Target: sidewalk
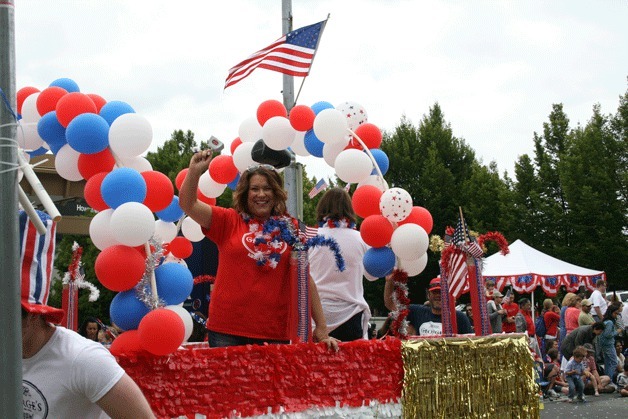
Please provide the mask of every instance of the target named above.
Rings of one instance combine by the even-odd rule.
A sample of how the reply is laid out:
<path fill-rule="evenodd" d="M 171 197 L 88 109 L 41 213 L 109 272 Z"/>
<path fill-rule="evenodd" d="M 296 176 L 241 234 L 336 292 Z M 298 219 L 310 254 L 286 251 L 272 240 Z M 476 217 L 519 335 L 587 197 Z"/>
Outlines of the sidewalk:
<path fill-rule="evenodd" d="M 555 401 L 544 400 L 544 408 L 540 412 L 540 417 L 549 419 L 566 418 L 579 418 L 596 419 L 628 417 L 628 397 L 621 398 L 618 393 L 612 393 L 610 394 L 602 394 L 598 397 L 590 396 L 585 396 L 586 402 L 584 403 L 580 402 L 568 403 L 559 400 Z"/>

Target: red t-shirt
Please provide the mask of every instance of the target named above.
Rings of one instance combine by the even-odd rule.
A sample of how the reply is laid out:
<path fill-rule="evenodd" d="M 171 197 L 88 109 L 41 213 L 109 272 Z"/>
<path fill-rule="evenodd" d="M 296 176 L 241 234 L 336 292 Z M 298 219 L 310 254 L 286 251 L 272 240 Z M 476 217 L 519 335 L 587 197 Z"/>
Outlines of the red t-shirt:
<path fill-rule="evenodd" d="M 550 310 L 544 313 L 544 320 L 546 328 L 546 335 L 557 336 L 557 330 L 560 319 L 560 314 Z"/>
<path fill-rule="evenodd" d="M 567 307 L 565 314 L 565 327 L 567 334 L 580 326 L 578 321 L 581 310 L 575 307 Z"/>
<path fill-rule="evenodd" d="M 282 255 L 276 268 L 258 266 L 252 257 L 255 232 L 249 231 L 249 226 L 235 210 L 213 206 L 212 219 L 210 228 L 204 231 L 207 237 L 217 245 L 219 252 L 216 278 L 211 295 L 207 328 L 216 332 L 259 339 L 288 340 L 288 328 L 290 304 L 290 261 L 291 247 L 286 244 L 277 251 Z"/>
<path fill-rule="evenodd" d="M 518 303 L 513 302 L 509 302 L 511 303 L 506 303 L 502 304 L 502 308 L 506 309 L 507 317 L 514 317 L 518 313 L 519 309 Z M 502 328 L 503 332 L 508 333 L 516 333 L 516 328 L 515 323 L 510 323 L 503 321 Z"/>

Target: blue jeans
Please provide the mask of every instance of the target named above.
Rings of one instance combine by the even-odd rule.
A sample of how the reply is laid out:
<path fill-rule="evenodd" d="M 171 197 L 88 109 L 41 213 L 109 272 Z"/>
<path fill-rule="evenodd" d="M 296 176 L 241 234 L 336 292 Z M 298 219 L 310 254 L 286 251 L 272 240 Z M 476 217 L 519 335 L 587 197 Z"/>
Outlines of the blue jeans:
<path fill-rule="evenodd" d="M 208 342 L 210 347 L 225 347 L 232 346 L 255 345 L 262 345 L 266 343 L 271 344 L 286 344 L 290 343 L 289 341 L 258 339 L 221 333 L 208 330 Z"/>
<path fill-rule="evenodd" d="M 569 389 L 568 398 L 573 399 L 577 391 L 577 396 L 582 399 L 584 395 L 584 384 L 580 375 L 574 374 L 575 375 L 570 375 L 566 377 Z"/>
<path fill-rule="evenodd" d="M 604 373 L 610 377 L 613 381 L 614 377 L 617 373 L 616 368 L 617 370 L 618 361 L 614 345 L 606 347 L 600 347 L 604 360 Z"/>

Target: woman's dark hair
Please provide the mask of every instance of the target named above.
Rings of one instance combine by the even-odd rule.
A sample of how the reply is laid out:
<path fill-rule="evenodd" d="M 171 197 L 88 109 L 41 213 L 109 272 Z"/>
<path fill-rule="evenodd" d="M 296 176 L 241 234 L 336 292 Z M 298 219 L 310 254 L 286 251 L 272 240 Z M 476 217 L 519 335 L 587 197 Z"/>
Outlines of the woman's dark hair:
<path fill-rule="evenodd" d="M 602 322 L 596 322 L 591 325 L 593 331 L 594 330 L 604 330 L 605 328 L 604 323 Z"/>
<path fill-rule="evenodd" d="M 316 208 L 316 218 L 317 222 L 322 222 L 326 218 L 334 220 L 338 220 L 342 218 L 348 218 L 351 222 L 356 222 L 356 215 L 353 209 L 351 199 L 347 191 L 341 188 L 337 188 L 335 187 L 328 190 L 319 201 Z"/>
<path fill-rule="evenodd" d="M 523 297 L 525 298 L 521 298 L 518 302 L 520 307 L 522 307 L 527 304 L 532 302 L 530 300 L 530 299 Z"/>
<path fill-rule="evenodd" d="M 621 303 L 617 302 L 613 302 L 615 303 L 610 304 L 607 309 L 604 315 L 603 320 L 603 321 L 610 320 L 614 320 L 612 317 L 612 313 L 613 313 L 621 309 Z"/>
<path fill-rule="evenodd" d="M 552 348 L 547 351 L 547 353 L 548 357 L 552 360 L 554 360 L 558 358 L 558 349 L 555 347 Z"/>
<path fill-rule="evenodd" d="M 250 180 L 253 175 L 260 175 L 265 177 L 273 191 L 274 197 L 274 206 L 271 215 L 284 215 L 287 211 L 286 202 L 287 198 L 287 194 L 283 187 L 283 180 L 279 174 L 273 169 L 265 165 L 255 166 L 245 171 L 238 182 L 232 198 L 234 209 L 239 213 L 251 214 L 248 205 L 248 195 L 250 184 Z"/>
<path fill-rule="evenodd" d="M 86 337 L 87 337 L 87 331 L 86 331 L 88 323 L 96 323 L 98 332 L 100 332 L 102 328 L 101 323 L 99 320 L 93 317 L 87 317 L 80 326 L 78 331 L 81 336 Z"/>

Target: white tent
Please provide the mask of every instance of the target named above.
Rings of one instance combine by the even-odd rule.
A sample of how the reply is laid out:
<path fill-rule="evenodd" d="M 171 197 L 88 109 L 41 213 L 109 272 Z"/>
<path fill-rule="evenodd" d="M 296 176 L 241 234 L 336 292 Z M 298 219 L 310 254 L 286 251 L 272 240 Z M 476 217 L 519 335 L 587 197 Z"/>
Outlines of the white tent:
<path fill-rule="evenodd" d="M 573 292 L 577 291 L 579 287 L 583 285 L 591 291 L 595 289 L 595 282 L 600 279 L 605 279 L 605 272 L 589 269 L 568 263 L 548 255 L 533 248 L 519 239 L 509 245 L 510 254 L 504 255 L 498 253 L 484 259 L 482 273 L 485 280 L 490 279 L 494 280 L 498 289 L 502 290 L 506 285 L 511 284 L 516 292 L 529 294 L 539 285 L 548 296 L 555 296 L 560 286 L 564 285 L 568 291 Z"/>

